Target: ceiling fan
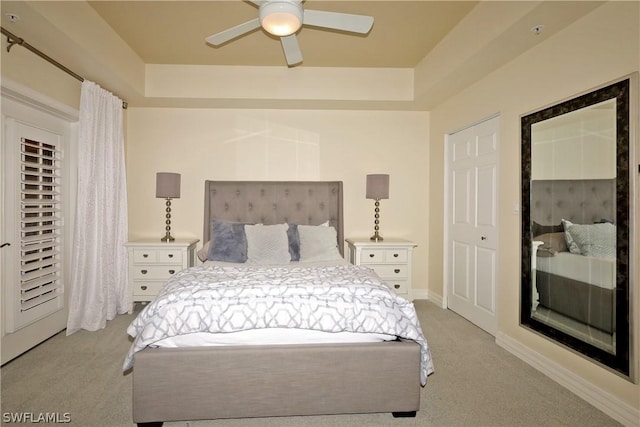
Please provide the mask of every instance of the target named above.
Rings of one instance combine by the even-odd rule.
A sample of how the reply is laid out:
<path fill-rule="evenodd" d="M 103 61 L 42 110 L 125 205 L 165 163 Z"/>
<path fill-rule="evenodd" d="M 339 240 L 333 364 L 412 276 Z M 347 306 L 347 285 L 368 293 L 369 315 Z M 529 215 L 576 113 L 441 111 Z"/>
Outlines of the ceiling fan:
<path fill-rule="evenodd" d="M 296 33 L 303 25 L 363 34 L 367 34 L 371 29 L 374 19 L 370 16 L 312 10 L 304 10 L 301 0 L 254 0 L 250 2 L 259 7 L 259 17 L 210 36 L 205 39 L 208 43 L 216 46 L 241 36 L 261 27 L 269 33 L 280 38 L 288 66 L 299 64 L 304 60 L 297 40 Z"/>

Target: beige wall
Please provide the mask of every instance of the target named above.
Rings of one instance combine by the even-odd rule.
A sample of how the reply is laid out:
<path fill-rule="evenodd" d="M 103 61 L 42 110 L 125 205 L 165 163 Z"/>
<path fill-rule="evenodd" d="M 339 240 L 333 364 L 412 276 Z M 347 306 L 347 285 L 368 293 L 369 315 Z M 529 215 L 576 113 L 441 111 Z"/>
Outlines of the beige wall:
<path fill-rule="evenodd" d="M 208 179 L 227 180 L 340 180 L 344 182 L 345 236 L 369 236 L 373 230 L 373 201 L 365 199 L 365 175 L 369 173 L 390 173 L 390 199 L 381 201 L 381 235 L 414 239 L 418 245 L 415 254 L 414 286 L 426 290 L 427 228 L 428 112 L 288 110 L 186 109 L 152 108 L 130 108 L 128 112 L 127 145 L 130 238 L 161 237 L 164 229 L 164 201 L 155 198 L 155 172 L 177 172 L 182 174 L 182 195 L 172 203 L 172 230 L 174 236 L 202 238 L 204 181 Z"/>
<path fill-rule="evenodd" d="M 431 112 L 429 169 L 430 189 L 429 233 L 430 255 L 428 260 L 429 292 L 443 296 L 443 264 L 442 251 L 438 248 L 443 248 L 444 164 L 444 135 L 496 113 L 501 115 L 499 195 L 500 250 L 498 280 L 498 332 L 554 361 L 621 399 L 637 410 L 640 405 L 640 387 L 629 382 L 585 359 L 519 326 L 520 252 L 520 216 L 512 211 L 520 196 L 520 116 L 640 69 L 639 20 L 638 2 L 613 2 L 601 7 L 565 30 L 560 32 L 446 101 Z M 635 227 L 640 225 L 636 216 Z M 635 292 L 636 301 L 640 292 Z"/>

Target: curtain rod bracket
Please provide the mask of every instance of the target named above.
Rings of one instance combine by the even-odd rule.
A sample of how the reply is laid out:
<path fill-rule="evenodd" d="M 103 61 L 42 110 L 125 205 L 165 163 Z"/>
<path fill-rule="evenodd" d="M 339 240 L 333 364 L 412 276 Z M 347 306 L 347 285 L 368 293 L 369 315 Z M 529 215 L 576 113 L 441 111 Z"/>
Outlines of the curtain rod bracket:
<path fill-rule="evenodd" d="M 20 45 L 63 71 L 75 78 L 81 82 L 83 82 L 84 78 L 63 65 L 39 50 L 32 46 L 23 39 L 17 36 L 0 26 L 0 32 L 7 37 L 7 53 L 15 45 Z M 123 109 L 127 109 L 128 105 L 126 101 L 122 101 Z"/>
<path fill-rule="evenodd" d="M 20 38 L 13 38 L 9 36 L 7 36 L 7 41 L 8 45 L 7 48 L 7 52 L 10 52 L 11 48 L 15 45 L 21 45 L 21 47 L 24 43 L 24 39 Z"/>

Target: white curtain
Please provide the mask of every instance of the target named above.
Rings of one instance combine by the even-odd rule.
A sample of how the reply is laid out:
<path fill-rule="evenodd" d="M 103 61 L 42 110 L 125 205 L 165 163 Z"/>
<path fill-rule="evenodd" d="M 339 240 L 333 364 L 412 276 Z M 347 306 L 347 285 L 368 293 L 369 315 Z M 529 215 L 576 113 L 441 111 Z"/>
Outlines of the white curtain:
<path fill-rule="evenodd" d="M 71 263 L 71 289 L 67 335 L 82 329 L 94 331 L 105 327 L 108 320 L 112 320 L 115 316 L 129 311 L 130 298 L 127 281 L 127 253 L 124 245 L 128 237 L 127 203 L 122 100 L 101 88 L 97 84 L 85 80 L 82 84 L 79 127 L 77 203 Z"/>

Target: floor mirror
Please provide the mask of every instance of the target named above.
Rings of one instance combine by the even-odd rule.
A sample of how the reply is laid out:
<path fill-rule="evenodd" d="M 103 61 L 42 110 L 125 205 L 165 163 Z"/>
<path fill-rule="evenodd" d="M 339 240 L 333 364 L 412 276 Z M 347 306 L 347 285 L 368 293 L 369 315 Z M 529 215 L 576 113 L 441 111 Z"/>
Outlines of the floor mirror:
<path fill-rule="evenodd" d="M 630 293 L 631 273 L 630 258 L 633 215 L 631 210 L 632 184 L 630 165 L 631 134 L 630 125 L 631 78 L 625 78 L 521 117 L 522 157 L 521 324 L 625 376 L 630 377 Z"/>

